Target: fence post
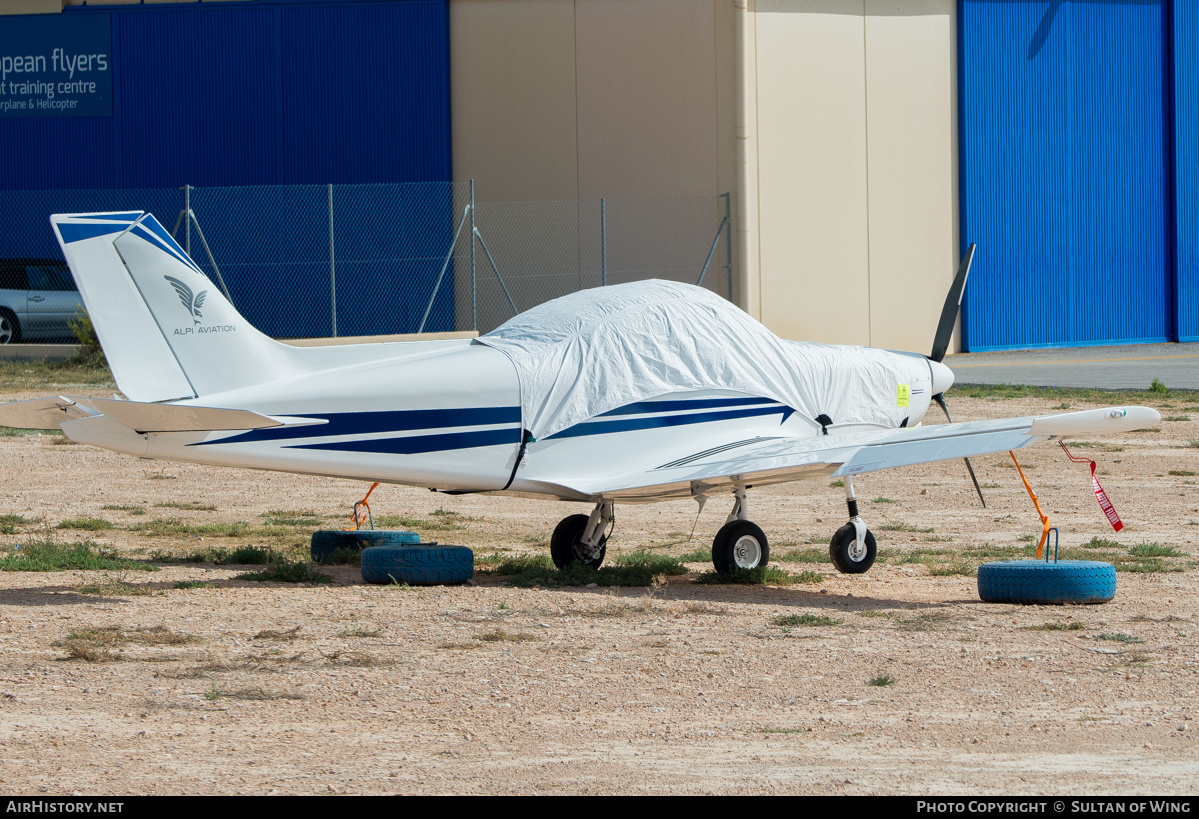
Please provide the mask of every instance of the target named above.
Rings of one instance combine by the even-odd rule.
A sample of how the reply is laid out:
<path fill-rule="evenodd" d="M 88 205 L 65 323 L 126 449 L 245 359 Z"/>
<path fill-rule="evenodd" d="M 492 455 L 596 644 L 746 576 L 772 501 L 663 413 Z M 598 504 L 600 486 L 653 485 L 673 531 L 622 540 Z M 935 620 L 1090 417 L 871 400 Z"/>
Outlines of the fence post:
<path fill-rule="evenodd" d="M 186 185 L 181 188 L 184 192 L 185 239 L 184 248 L 186 254 L 190 257 L 190 221 L 191 217 L 190 198 L 190 192 L 192 186 Z"/>
<path fill-rule="evenodd" d="M 338 337 L 337 316 L 336 289 L 335 264 L 334 239 L 333 196 L 333 184 L 328 184 L 327 189 L 328 211 L 330 281 L 331 293 L 331 309 L 332 337 Z"/>
<path fill-rule="evenodd" d="M 601 286 L 606 286 L 607 282 L 606 273 L 606 205 L 605 198 L 601 198 L 600 202 L 601 228 Z"/>
<path fill-rule="evenodd" d="M 728 298 L 731 303 L 733 299 L 732 272 L 731 222 L 730 192 L 727 192 L 722 195 L 725 201 L 726 243 L 726 268 L 728 287 Z"/>
<path fill-rule="evenodd" d="M 475 221 L 475 206 L 474 181 L 472 178 L 469 182 L 469 199 L 471 226 L 471 235 L 470 254 L 471 276 L 472 322 L 472 329 L 477 332 L 478 328 L 477 317 L 476 263 L 475 248 L 475 237 L 477 232 Z"/>

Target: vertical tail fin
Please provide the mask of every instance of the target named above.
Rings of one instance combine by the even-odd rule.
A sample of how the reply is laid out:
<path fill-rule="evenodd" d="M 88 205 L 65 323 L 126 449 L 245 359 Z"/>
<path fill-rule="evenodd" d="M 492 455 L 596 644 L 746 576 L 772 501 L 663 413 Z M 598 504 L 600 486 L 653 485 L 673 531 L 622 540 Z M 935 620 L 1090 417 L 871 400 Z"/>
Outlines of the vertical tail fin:
<path fill-rule="evenodd" d="M 151 214 L 140 212 L 55 215 L 50 218 L 119 387 L 131 400 L 149 402 L 201 396 L 270 381 L 293 372 L 300 367 L 299 351 L 272 340 L 251 327 Z"/>

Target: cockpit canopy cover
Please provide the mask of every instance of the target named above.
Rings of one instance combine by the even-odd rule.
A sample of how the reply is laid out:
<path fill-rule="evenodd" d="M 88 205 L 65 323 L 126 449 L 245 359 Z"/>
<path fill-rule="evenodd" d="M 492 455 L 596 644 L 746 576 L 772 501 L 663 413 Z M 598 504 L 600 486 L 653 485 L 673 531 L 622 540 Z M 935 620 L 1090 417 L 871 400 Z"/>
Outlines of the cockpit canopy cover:
<path fill-rule="evenodd" d="M 897 428 L 910 413 L 897 399 L 899 386 L 911 382 L 916 356 L 872 349 L 786 341 L 731 303 L 704 288 L 665 280 L 651 280 L 580 291 L 536 306 L 476 340 L 501 351 L 511 359 L 519 375 L 523 424 L 538 440 L 616 408 L 665 394 L 698 390 L 729 390 L 780 401 L 810 420 L 826 414 L 835 424 L 888 421 Z"/>

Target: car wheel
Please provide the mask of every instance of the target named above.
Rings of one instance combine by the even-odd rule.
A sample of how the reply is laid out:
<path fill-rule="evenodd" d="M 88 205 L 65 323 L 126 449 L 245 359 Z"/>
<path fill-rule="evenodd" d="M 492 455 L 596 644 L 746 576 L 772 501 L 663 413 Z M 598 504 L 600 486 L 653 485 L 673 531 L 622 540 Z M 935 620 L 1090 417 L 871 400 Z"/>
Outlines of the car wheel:
<path fill-rule="evenodd" d="M 1114 598 L 1117 578 L 1113 564 L 1096 561 L 1063 561 L 1052 563 L 1038 560 L 996 562 L 980 565 L 977 577 L 978 592 L 982 602 L 1049 605 L 1062 604 L 1090 604 L 1106 602 Z"/>
<path fill-rule="evenodd" d="M 4 310 L 0 312 L 0 345 L 8 344 L 19 343 L 21 338 L 21 333 L 20 324 L 16 316 L 9 311 Z"/>

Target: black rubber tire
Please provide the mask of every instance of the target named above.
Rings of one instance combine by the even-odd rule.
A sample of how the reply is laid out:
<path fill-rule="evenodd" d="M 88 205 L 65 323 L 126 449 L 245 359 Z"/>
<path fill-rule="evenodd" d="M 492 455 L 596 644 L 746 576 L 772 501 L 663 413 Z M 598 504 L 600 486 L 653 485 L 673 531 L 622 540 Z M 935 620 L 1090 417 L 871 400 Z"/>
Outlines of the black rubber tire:
<path fill-rule="evenodd" d="M 1046 605 L 1104 603 L 1114 598 L 1117 582 L 1116 572 L 1112 564 L 1096 561 L 1062 561 L 1051 563 L 1039 560 L 991 562 L 978 568 L 977 581 L 979 596 L 983 602 Z"/>
<path fill-rule="evenodd" d="M 855 561 L 850 554 L 850 547 L 855 543 L 857 535 L 855 526 L 851 523 L 847 523 L 836 531 L 830 543 L 830 559 L 834 566 L 839 572 L 847 574 L 858 574 L 867 572 L 875 561 L 877 553 L 876 541 L 872 532 L 867 530 L 865 537 L 866 553 L 862 560 Z"/>
<path fill-rule="evenodd" d="M 361 574 L 365 582 L 384 585 L 401 584 L 417 585 L 460 584 L 470 580 L 474 574 L 473 550 L 462 546 L 449 546 L 409 545 L 405 546 L 376 546 L 363 549 L 361 555 Z"/>
<path fill-rule="evenodd" d="M 735 520 L 725 524 L 718 532 L 713 541 L 712 559 L 715 570 L 720 574 L 732 574 L 737 568 L 750 570 L 766 565 L 769 560 L 769 547 L 767 539 L 762 529 L 752 522 L 743 520 Z M 753 560 L 754 545 L 744 541 L 745 537 L 756 541 L 757 559 Z"/>
<path fill-rule="evenodd" d="M 21 342 L 21 330 L 20 323 L 15 314 L 8 310 L 0 310 L 0 345 L 15 344 Z"/>
<path fill-rule="evenodd" d="M 598 557 L 590 561 L 583 561 L 576 553 L 590 517 L 586 514 L 576 514 L 564 518 L 556 527 L 551 537 L 550 543 L 552 560 L 556 567 L 561 569 L 575 563 L 583 563 L 595 569 L 599 569 L 606 555 L 606 535 L 601 542 Z"/>
<path fill-rule="evenodd" d="M 310 552 L 312 561 L 318 563 L 325 562 L 338 550 L 360 551 L 365 548 L 379 546 L 392 546 L 420 544 L 420 537 L 416 533 L 396 530 L 321 530 L 312 535 Z"/>

